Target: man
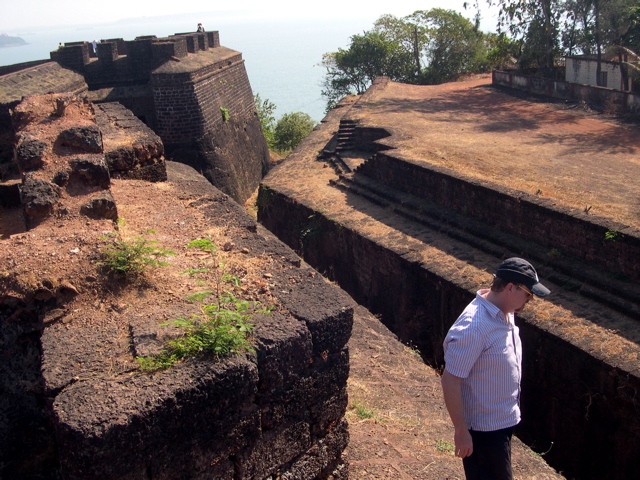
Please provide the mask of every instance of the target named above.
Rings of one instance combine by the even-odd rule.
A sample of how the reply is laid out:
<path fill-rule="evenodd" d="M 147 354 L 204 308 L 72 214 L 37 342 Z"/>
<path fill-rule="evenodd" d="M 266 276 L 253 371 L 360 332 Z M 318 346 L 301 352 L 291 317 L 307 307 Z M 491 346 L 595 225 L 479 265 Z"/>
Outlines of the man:
<path fill-rule="evenodd" d="M 462 457 L 466 480 L 512 480 L 511 439 L 514 427 L 520 422 L 520 408 L 519 404 L 522 354 L 519 331 L 514 322 L 514 314 L 522 311 L 533 295 L 544 297 L 551 292 L 540 283 L 535 268 L 524 259 L 513 257 L 502 262 L 496 272 L 491 288 L 478 291 L 475 298 L 465 309 L 450 329 L 444 341 L 445 369 L 441 380 L 446 407 L 454 425 L 455 456 Z"/>

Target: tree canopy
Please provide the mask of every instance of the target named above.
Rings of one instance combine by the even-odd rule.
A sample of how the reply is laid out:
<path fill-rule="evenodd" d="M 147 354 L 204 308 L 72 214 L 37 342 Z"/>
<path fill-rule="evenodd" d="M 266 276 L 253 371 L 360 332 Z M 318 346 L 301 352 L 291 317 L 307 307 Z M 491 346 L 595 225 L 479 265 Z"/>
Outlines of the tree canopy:
<path fill-rule="evenodd" d="M 487 61 L 483 34 L 474 23 L 455 11 L 436 8 L 428 11 L 419 10 L 410 15 L 400 18 L 390 15 L 384 15 L 375 22 L 373 29 L 351 37 L 351 45 L 347 48 L 325 54 L 322 63 L 327 70 L 323 86 L 323 94 L 328 100 L 330 106 L 345 95 L 363 93 L 377 76 L 385 75 L 396 81 L 419 84 L 436 83 L 453 80 L 462 74 L 475 71 Z"/>
<path fill-rule="evenodd" d="M 512 66 L 522 70 L 534 69 L 548 76 L 554 76 L 559 59 L 563 56 L 581 54 L 594 55 L 598 60 L 599 70 L 602 57 L 608 52 L 624 52 L 625 58 L 640 51 L 640 0 L 476 0 L 465 3 L 465 8 L 476 11 L 473 21 L 452 10 L 440 9 L 420 10 L 401 18 L 384 14 L 374 24 L 372 29 L 351 37 L 349 47 L 324 54 L 322 63 L 326 70 L 322 92 L 330 108 L 345 95 L 363 93 L 377 76 L 387 76 L 395 81 L 418 84 L 432 84 L 455 80 L 465 74 Z M 479 30 L 481 2 L 498 7 L 498 33 L 485 33 Z M 628 69 L 638 69 L 630 63 Z"/>
<path fill-rule="evenodd" d="M 308 114 L 300 112 L 284 114 L 277 122 L 274 131 L 274 149 L 281 152 L 287 152 L 298 146 L 305 137 L 313 130 L 315 123 Z"/>

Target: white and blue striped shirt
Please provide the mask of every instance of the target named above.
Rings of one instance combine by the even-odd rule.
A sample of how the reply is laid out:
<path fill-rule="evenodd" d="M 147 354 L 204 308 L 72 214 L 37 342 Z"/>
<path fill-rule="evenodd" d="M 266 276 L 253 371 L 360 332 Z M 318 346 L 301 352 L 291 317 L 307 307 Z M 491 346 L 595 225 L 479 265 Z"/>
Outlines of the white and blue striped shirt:
<path fill-rule="evenodd" d="M 445 367 L 450 374 L 462 378 L 462 391 L 463 413 L 469 429 L 480 431 L 493 431 L 514 426 L 520 422 L 520 408 L 519 403 L 522 353 L 519 329 L 515 326 L 513 314 L 505 315 L 500 309 L 483 297 L 489 290 L 480 290 L 473 301 L 468 305 L 450 329 L 444 341 Z"/>

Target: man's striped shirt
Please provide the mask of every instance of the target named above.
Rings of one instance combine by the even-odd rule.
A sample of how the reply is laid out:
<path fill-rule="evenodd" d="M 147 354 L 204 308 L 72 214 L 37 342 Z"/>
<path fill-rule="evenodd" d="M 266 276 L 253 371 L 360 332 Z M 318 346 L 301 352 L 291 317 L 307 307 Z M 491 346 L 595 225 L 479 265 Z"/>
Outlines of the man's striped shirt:
<path fill-rule="evenodd" d="M 463 412 L 469 429 L 480 431 L 493 431 L 514 426 L 520 422 L 520 408 L 519 404 L 522 352 L 518 326 L 515 326 L 513 314 L 506 315 L 493 304 L 483 297 L 489 290 L 480 290 L 473 301 L 465 309 L 449 331 L 444 341 L 445 367 L 450 374 L 462 378 L 462 390 Z"/>

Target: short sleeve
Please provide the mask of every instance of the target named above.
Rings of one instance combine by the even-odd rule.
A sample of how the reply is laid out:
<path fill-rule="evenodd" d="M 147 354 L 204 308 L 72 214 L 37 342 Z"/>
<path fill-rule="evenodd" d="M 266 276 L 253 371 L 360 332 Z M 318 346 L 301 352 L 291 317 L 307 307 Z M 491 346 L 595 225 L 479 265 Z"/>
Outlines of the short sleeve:
<path fill-rule="evenodd" d="M 453 375 L 462 378 L 467 378 L 472 368 L 483 351 L 485 347 L 485 343 L 482 333 L 472 324 L 470 316 L 466 318 L 460 318 L 450 329 L 444 341 L 444 349 L 445 369 Z"/>

